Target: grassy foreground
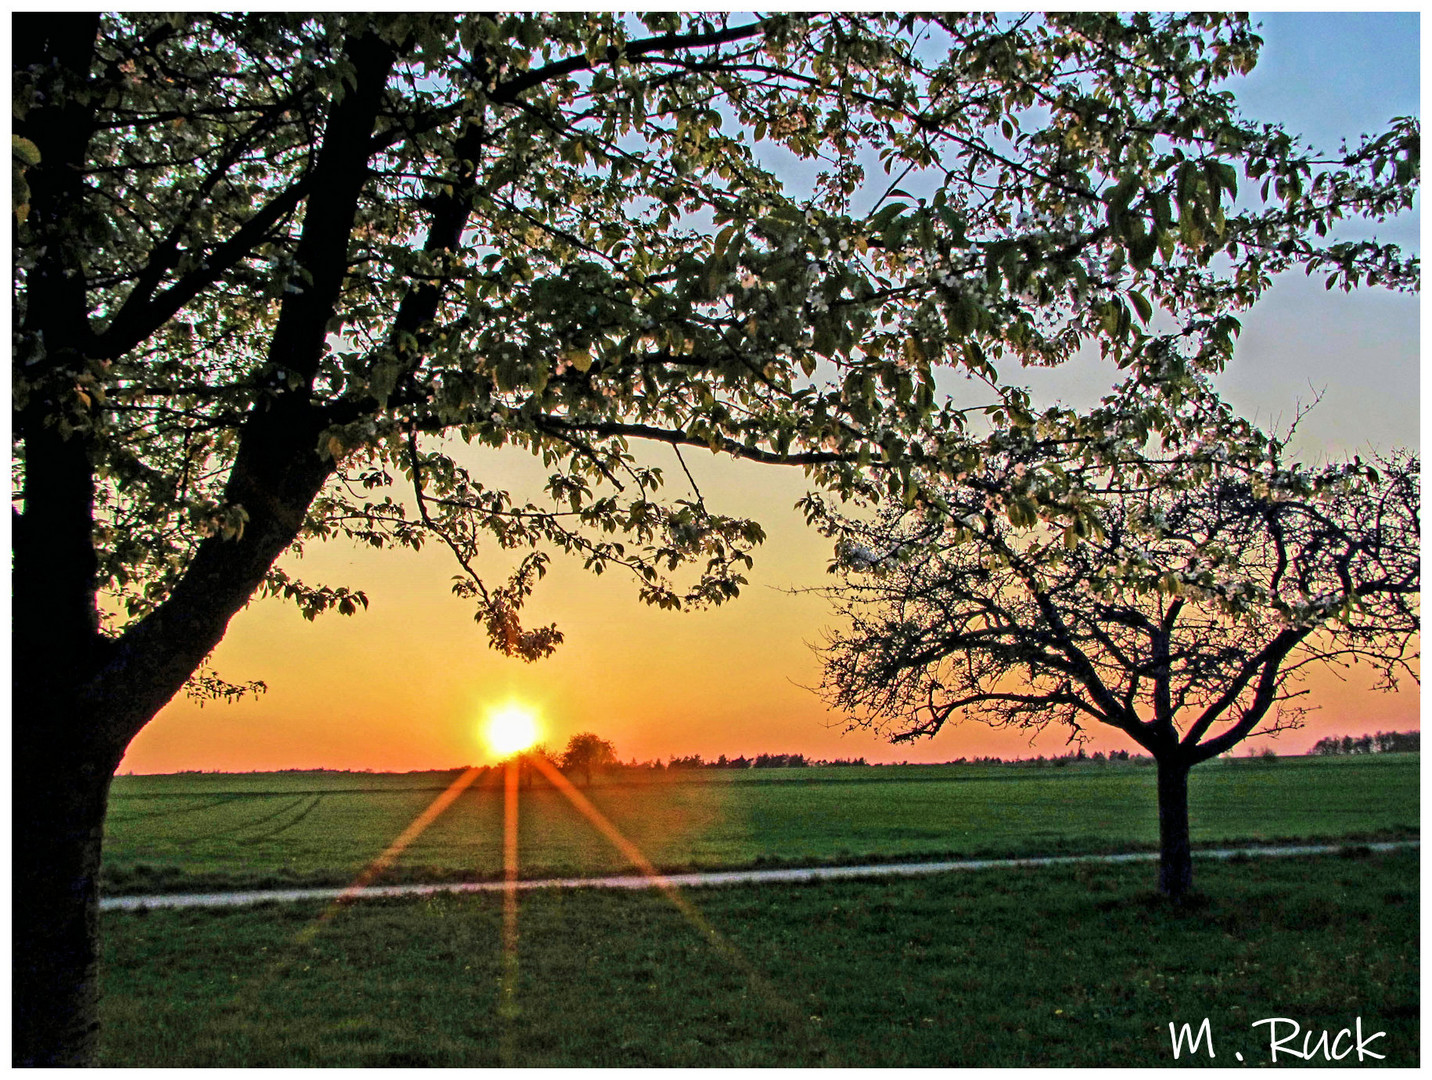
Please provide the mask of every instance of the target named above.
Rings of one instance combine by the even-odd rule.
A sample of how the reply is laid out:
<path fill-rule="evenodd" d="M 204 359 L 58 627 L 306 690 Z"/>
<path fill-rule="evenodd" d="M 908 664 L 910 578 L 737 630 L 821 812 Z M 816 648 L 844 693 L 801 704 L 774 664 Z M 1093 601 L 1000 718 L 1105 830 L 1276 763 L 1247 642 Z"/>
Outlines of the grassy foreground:
<path fill-rule="evenodd" d="M 1154 770 L 1134 763 L 1088 763 L 1059 768 L 969 765 L 643 773 L 621 772 L 597 780 L 588 792 L 593 802 L 658 866 L 667 870 L 771 864 L 1151 849 L 1158 843 Z M 120 777 L 115 782 L 106 834 L 103 888 L 109 893 L 349 882 L 448 785 L 457 773 L 384 774 L 283 773 Z M 1195 769 L 1189 790 L 1194 844 L 1286 840 L 1417 836 L 1420 810 L 1418 754 L 1216 761 Z M 401 857 L 389 880 L 492 879 L 501 875 L 502 807 L 499 773 L 493 769 L 449 808 Z M 521 793 L 520 833 L 521 873 L 527 877 L 625 871 L 630 865 L 557 793 L 540 782 Z"/>
<path fill-rule="evenodd" d="M 105 914 L 104 923 L 102 1064 L 114 1066 L 492 1065 L 551 1066 L 1173 1066 L 1168 1024 L 1210 1020 L 1217 1057 L 1182 1055 L 1179 1064 L 1270 1064 L 1264 1017 L 1293 1017 L 1305 1031 L 1361 1026 L 1386 1066 L 1418 1065 L 1418 854 L 1404 851 L 1385 855 L 1197 863 L 1197 882 L 1206 898 L 1174 911 L 1150 895 L 1147 867 L 1087 865 L 853 882 L 692 890 L 685 894 L 725 945 L 718 947 L 661 894 L 590 890 L 523 894 L 520 903 L 514 1015 L 501 1016 L 501 898 L 477 896 L 358 903 L 319 924 L 319 905 L 292 904 L 246 909 Z"/>

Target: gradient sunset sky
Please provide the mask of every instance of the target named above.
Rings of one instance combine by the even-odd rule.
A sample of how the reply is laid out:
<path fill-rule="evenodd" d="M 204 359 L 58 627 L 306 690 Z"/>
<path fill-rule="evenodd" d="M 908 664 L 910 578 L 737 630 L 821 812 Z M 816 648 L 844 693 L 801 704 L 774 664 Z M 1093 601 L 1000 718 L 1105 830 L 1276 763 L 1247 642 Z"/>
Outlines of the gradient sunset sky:
<path fill-rule="evenodd" d="M 133 742 L 120 771 L 241 770 L 315 767 L 386 770 L 446 768 L 487 762 L 477 731 L 486 708 L 512 699 L 535 707 L 554 750 L 578 731 L 593 731 L 612 741 L 623 760 L 779 752 L 885 761 L 941 761 L 975 755 L 1023 756 L 1064 753 L 1065 733 L 1052 728 L 1031 746 L 1028 735 L 958 724 L 919 744 L 891 746 L 869 732 L 849 733 L 806 687 L 819 681 L 819 664 L 811 648 L 831 621 L 825 600 L 788 590 L 826 583 L 829 546 L 805 527 L 792 505 L 808 487 L 799 471 L 687 453 L 686 460 L 712 511 L 757 517 L 769 532 L 744 595 L 720 609 L 693 613 L 660 612 L 640 605 L 635 584 L 611 572 L 598 580 L 558 555 L 527 611 L 531 624 L 555 621 L 567 637 L 553 658 L 530 665 L 492 653 L 467 604 L 449 595 L 454 568 L 435 544 L 421 553 L 365 553 L 337 544 L 311 547 L 302 560 L 287 556 L 282 565 L 314 582 L 363 588 L 371 600 L 367 613 L 306 622 L 291 603 L 259 601 L 236 617 L 213 659 L 216 670 L 230 680 L 264 679 L 269 693 L 237 704 L 199 706 L 180 696 Z M 1419 298 L 1369 290 L 1349 296 L 1298 278 L 1278 281 L 1271 295 L 1246 317 L 1236 359 L 1219 386 L 1240 411 L 1274 425 L 1321 391 L 1324 400 L 1303 422 L 1298 446 L 1304 460 L 1419 444 Z M 1259 16 L 1266 47 L 1252 77 L 1229 85 L 1249 117 L 1282 121 L 1325 150 L 1419 110 L 1419 14 L 1275 14 Z M 1414 683 L 1393 695 L 1375 694 L 1353 671 L 1346 682 L 1318 678 L 1308 725 L 1268 743 L 1283 753 L 1300 753 L 1323 735 L 1417 728 L 1419 693 Z M 1038 399 L 1084 404 L 1098 398 L 1111 373 L 1077 365 L 1028 378 Z M 536 498 L 546 474 L 531 457 L 485 451 L 492 479 Z M 1378 226 L 1379 238 L 1417 249 L 1419 214 Z M 674 499 L 689 494 L 676 461 L 658 457 Z M 1093 748 L 1136 749 L 1122 734 L 1096 732 Z"/>

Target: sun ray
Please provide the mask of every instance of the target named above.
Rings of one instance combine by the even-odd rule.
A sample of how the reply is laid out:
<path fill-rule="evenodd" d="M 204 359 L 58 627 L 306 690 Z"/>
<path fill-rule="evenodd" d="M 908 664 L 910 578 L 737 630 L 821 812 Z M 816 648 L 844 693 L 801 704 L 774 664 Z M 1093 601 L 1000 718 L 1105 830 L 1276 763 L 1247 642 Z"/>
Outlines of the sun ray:
<path fill-rule="evenodd" d="M 789 1026 L 797 1042 L 808 1047 L 812 1042 L 812 1032 L 806 1019 L 784 995 L 780 994 L 734 944 L 711 925 L 674 883 L 657 869 L 637 846 L 633 843 L 559 771 L 540 755 L 530 755 L 529 760 L 555 788 L 655 886 L 659 889 L 720 955 L 745 975 L 753 988 Z"/>
<path fill-rule="evenodd" d="M 520 766 L 524 761 L 535 768 L 672 903 L 711 946 L 746 977 L 753 991 L 784 1021 L 796 1043 L 816 1054 L 823 1049 L 819 1035 L 787 996 L 780 994 L 734 944 L 711 925 L 689 900 L 615 825 L 540 754 L 514 754 L 504 762 L 503 905 L 501 968 L 497 1008 L 499 1020 L 498 1055 L 502 1067 L 516 1065 L 516 1020 L 521 1012 L 517 1001 L 519 856 L 518 843 Z M 310 943 L 333 918 L 396 860 L 482 773 L 481 768 L 469 767 L 396 837 L 322 912 L 292 939 L 295 949 Z M 277 957 L 265 975 L 247 985 L 241 996 L 252 997 L 298 962 L 296 956 L 286 960 Z M 825 1064 L 838 1064 L 827 1056 Z"/>
<path fill-rule="evenodd" d="M 391 867 L 401 853 L 417 839 L 484 771 L 477 767 L 468 767 L 442 792 L 373 860 L 362 870 L 340 895 L 329 902 L 317 916 L 294 935 L 290 948 L 296 950 L 311 944 L 321 931 L 378 876 Z M 297 955 L 290 956 L 276 955 L 270 965 L 238 992 L 238 1000 L 248 1001 L 260 996 L 272 983 L 288 974 L 297 960 Z"/>
<path fill-rule="evenodd" d="M 416 818 L 399 835 L 386 849 L 365 868 L 336 901 L 342 904 L 352 899 L 358 892 L 391 867 L 401 853 L 417 839 L 482 773 L 482 768 L 470 766 Z"/>
<path fill-rule="evenodd" d="M 539 755 L 531 755 L 530 763 L 590 821 L 623 855 L 658 887 L 669 889 L 674 887 L 634 844 L 630 841 L 559 771 L 549 762 Z"/>
<path fill-rule="evenodd" d="M 520 758 L 514 757 L 507 760 L 504 779 L 503 908 L 502 947 L 498 1010 L 500 1024 L 499 1041 L 499 1063 L 505 1067 L 512 1066 L 515 1055 L 515 1023 L 519 1010 L 516 996 L 518 967 L 518 850 L 519 776 Z"/>
<path fill-rule="evenodd" d="M 306 944 L 346 905 L 359 896 L 372 881 L 390 868 L 405 849 L 411 845 L 482 773 L 482 768 L 469 766 L 377 856 L 353 880 L 296 938 L 296 944 Z"/>

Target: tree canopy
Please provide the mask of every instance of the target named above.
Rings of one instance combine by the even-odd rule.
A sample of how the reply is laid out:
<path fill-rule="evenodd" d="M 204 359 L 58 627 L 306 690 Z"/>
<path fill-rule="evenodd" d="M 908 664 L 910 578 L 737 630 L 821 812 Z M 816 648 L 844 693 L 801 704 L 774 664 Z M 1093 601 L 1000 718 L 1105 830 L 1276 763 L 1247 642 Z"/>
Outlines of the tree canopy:
<path fill-rule="evenodd" d="M 1414 267 L 1374 243 L 1317 240 L 1340 217 L 1400 207 L 1416 157 L 1410 121 L 1334 159 L 1319 157 L 1286 133 L 1241 122 L 1220 81 L 1251 68 L 1259 41 L 1239 18 L 1217 15 L 683 17 L 565 14 L 550 16 L 109 16 L 73 35 L 86 64 L 46 65 L 39 41 L 20 43 L 15 96 L 27 188 L 17 244 L 16 488 L 27 511 L 39 493 L 27 473 L 38 429 L 85 445 L 93 465 L 93 554 L 110 637 L 140 626 L 208 562 L 227 564 L 248 535 L 265 551 L 243 571 L 312 612 L 361 606 L 362 593 L 301 583 L 269 567 L 280 542 L 343 535 L 374 546 L 446 543 L 495 646 L 532 658 L 561 640 L 555 627 L 524 629 L 517 614 L 553 548 L 574 553 L 595 571 L 624 564 L 641 577 L 643 599 L 671 607 L 734 595 L 760 526 L 714 513 L 699 498 L 660 502 L 661 470 L 631 453 L 637 439 L 807 465 L 822 483 L 849 485 L 862 465 L 882 466 L 895 490 L 951 443 L 912 438 L 922 426 L 959 441 L 965 418 L 936 387 L 936 371 L 950 365 L 988 384 L 986 402 L 1024 403 L 998 382 L 998 361 L 1056 362 L 1091 340 L 1151 384 L 1226 360 L 1241 310 L 1278 270 L 1301 263 L 1340 282 L 1410 283 Z M 474 476 L 458 450 L 462 441 L 523 448 L 552 466 L 549 505 L 530 505 Z M 808 196 L 790 189 L 765 161 L 785 153 L 819 171 Z M 305 462 L 292 493 L 257 466 L 278 449 Z M 480 548 L 525 552 L 510 575 L 494 584 L 477 562 Z M 1148 329 L 1156 308 L 1173 315 L 1170 333 Z M 682 562 L 699 567 L 695 582 L 667 579 Z"/>
<path fill-rule="evenodd" d="M 1420 602 L 1420 461 L 1402 452 L 1374 465 L 1354 462 L 1311 468 L 1285 460 L 1283 443 L 1268 438 L 1256 467 L 1242 466 L 1228 430 L 1211 436 L 1204 416 L 1198 437 L 1124 475 L 1066 455 L 1068 441 L 1048 418 L 1032 437 L 1017 437 L 985 458 L 981 467 L 922 508 L 886 508 L 876 522 L 826 522 L 842 534 L 836 598 L 846 625 L 828 643 L 825 689 L 832 704 L 901 741 L 933 734 L 948 722 L 968 719 L 1032 730 L 1063 724 L 1076 739 L 1091 725 L 1114 727 L 1157 756 L 1177 748 L 1191 765 L 1225 752 L 1248 736 L 1298 725 L 1302 678 L 1319 665 L 1370 664 L 1387 690 L 1416 673 Z M 1060 529 L 1020 521 L 1034 459 L 1060 465 L 1098 500 L 1099 512 Z"/>
<path fill-rule="evenodd" d="M 560 760 L 560 765 L 565 770 L 581 771 L 589 784 L 593 770 L 616 764 L 618 760 L 614 745 L 592 733 L 585 732 L 571 736 Z"/>

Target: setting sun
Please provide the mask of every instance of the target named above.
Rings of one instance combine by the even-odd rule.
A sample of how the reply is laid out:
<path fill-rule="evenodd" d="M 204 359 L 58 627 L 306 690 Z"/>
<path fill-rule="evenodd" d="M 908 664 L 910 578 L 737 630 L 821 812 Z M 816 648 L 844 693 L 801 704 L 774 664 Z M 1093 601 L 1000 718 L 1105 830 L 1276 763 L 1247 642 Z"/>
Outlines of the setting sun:
<path fill-rule="evenodd" d="M 537 742 L 540 734 L 536 714 L 531 708 L 515 703 L 508 703 L 489 709 L 482 735 L 489 750 L 495 757 L 504 758 L 525 751 Z"/>

